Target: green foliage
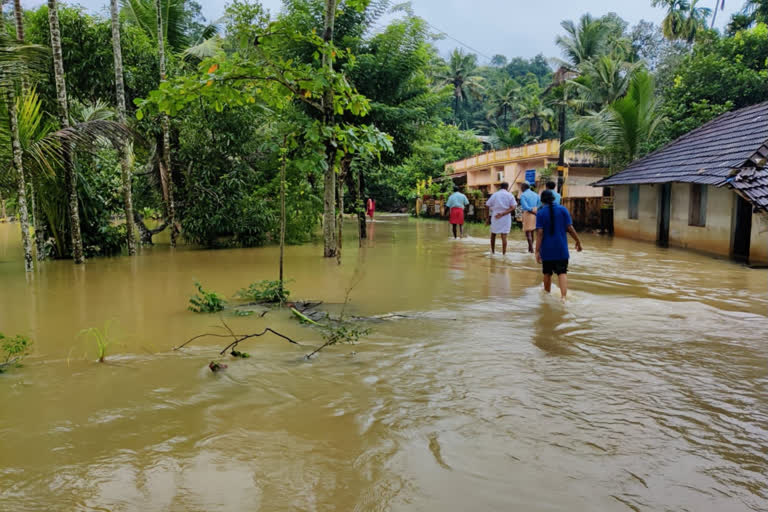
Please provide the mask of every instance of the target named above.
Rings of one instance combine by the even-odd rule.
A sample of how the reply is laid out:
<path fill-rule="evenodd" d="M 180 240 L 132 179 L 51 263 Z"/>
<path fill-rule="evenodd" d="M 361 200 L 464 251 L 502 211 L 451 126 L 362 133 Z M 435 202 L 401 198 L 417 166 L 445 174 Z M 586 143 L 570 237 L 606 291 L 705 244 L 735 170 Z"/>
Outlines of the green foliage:
<path fill-rule="evenodd" d="M 372 171 L 368 178 L 368 189 L 382 209 L 405 206 L 403 199 L 415 197 L 413 192 L 417 182 L 443 176 L 446 163 L 457 161 L 482 151 L 482 144 L 473 132 L 461 130 L 453 125 L 440 124 L 433 127 L 425 127 L 420 138 L 414 141 L 411 155 L 401 164 L 394 167 Z"/>
<path fill-rule="evenodd" d="M 258 282 L 252 283 L 248 287 L 237 292 L 237 297 L 241 299 L 262 303 L 283 303 L 288 300 L 290 293 L 280 281 L 263 280 Z"/>
<path fill-rule="evenodd" d="M 234 349 L 229 353 L 233 356 L 233 357 L 238 358 L 246 359 L 252 357 L 249 353 L 238 351 Z"/>
<path fill-rule="evenodd" d="M 70 99 L 94 101 L 99 99 L 112 101 L 115 95 L 114 82 L 114 72 L 111 37 L 111 23 L 108 17 L 89 14 L 83 7 L 58 4 L 58 9 L 61 31 L 64 66 L 66 73 L 67 89 Z M 155 45 L 151 38 L 135 25 L 123 24 L 121 41 L 125 76 L 126 99 L 130 110 L 134 98 L 143 97 L 157 85 L 158 67 Z M 48 46 L 50 42 L 47 6 L 43 5 L 35 10 L 25 10 L 25 37 L 28 42 Z M 55 86 L 52 74 L 46 74 L 35 84 L 43 100 L 46 112 L 57 113 Z"/>
<path fill-rule="evenodd" d="M 21 335 L 17 335 L 13 337 L 7 337 L 0 333 L 0 348 L 2 352 L 0 363 L 0 373 L 4 373 L 8 368 L 19 367 L 22 360 L 28 355 L 31 344 L 30 340 L 26 337 Z"/>
<path fill-rule="evenodd" d="M 199 292 L 189 299 L 189 303 L 188 310 L 199 313 L 212 313 L 222 311 L 226 305 L 227 301 L 221 296 L 215 292 L 205 290 L 199 282 L 195 280 L 194 285 Z"/>
<path fill-rule="evenodd" d="M 79 336 L 83 336 L 93 342 L 96 348 L 96 354 L 98 362 L 103 363 L 105 361 L 109 346 L 113 344 L 114 340 L 109 332 L 111 325 L 108 321 L 103 329 L 92 327 L 81 331 Z"/>
<path fill-rule="evenodd" d="M 659 108 L 659 100 L 656 96 L 653 78 L 647 71 L 634 74 L 626 96 L 613 102 L 600 111 L 581 118 L 577 125 L 576 136 L 566 142 L 566 148 L 591 151 L 607 159 L 614 170 L 619 170 L 644 153 L 644 146 L 650 141 L 663 118 Z"/>
<path fill-rule="evenodd" d="M 732 37 L 721 37 L 711 34 L 697 42 L 691 52 L 675 63 L 665 76 L 666 80 L 662 83 L 663 111 L 669 122 L 662 126 L 652 146 L 657 147 L 676 138 L 727 111 L 763 101 L 768 97 L 768 72 L 765 67 L 768 56 L 768 27 L 762 23 L 753 28 L 739 32 Z"/>

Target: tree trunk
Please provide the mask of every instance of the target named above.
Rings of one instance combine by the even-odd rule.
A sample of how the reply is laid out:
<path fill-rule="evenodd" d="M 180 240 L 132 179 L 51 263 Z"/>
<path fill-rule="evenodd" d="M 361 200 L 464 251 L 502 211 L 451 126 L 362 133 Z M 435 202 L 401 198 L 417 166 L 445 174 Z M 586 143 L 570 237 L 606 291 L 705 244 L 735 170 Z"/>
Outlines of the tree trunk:
<path fill-rule="evenodd" d="M 26 185 L 26 190 L 29 192 L 33 222 L 35 229 L 35 240 L 37 248 L 37 260 L 44 260 L 44 239 L 43 230 L 35 198 L 35 190 L 32 176 L 21 175 Z M 23 13 L 20 0 L 14 0 L 14 17 L 16 36 L 17 41 L 22 45 L 24 42 L 24 38 Z M 25 76 L 22 76 L 22 94 L 28 90 L 28 84 Z M 14 116 L 18 115 L 14 107 Z M 29 215 L 29 207 L 27 206 L 27 215 Z M 29 232 L 29 224 L 27 224 L 27 232 Z M 18 122 L 17 116 L 15 121 Z M 2 4 L 6 3 L 3 0 Z M 18 133 L 13 136 L 18 136 Z"/>
<path fill-rule="evenodd" d="M 126 121 L 126 107 L 121 44 L 121 36 L 118 6 L 118 0 L 110 0 L 112 39 L 115 79 L 117 111 L 118 121 L 124 125 Z M 132 175 L 129 154 L 129 149 L 127 143 L 123 143 L 120 153 L 123 205 L 126 222 L 127 245 L 128 255 L 135 255 L 136 249 L 135 227 L 133 221 L 132 186 Z"/>
<path fill-rule="evenodd" d="M 284 292 L 284 254 L 285 248 L 286 216 L 286 206 L 285 202 L 286 188 L 285 178 L 287 161 L 287 141 L 284 137 L 282 151 L 283 151 L 280 175 L 280 245 L 279 268 L 279 286 L 281 298 Z"/>
<path fill-rule="evenodd" d="M 18 41 L 23 42 L 25 38 L 24 32 L 23 21 L 23 14 L 20 0 L 14 0 L 14 16 L 15 20 L 16 36 Z"/>
<path fill-rule="evenodd" d="M 48 15 L 53 58 L 56 89 L 60 112 L 60 121 L 63 129 L 70 127 L 66 85 L 64 71 L 60 30 L 56 0 L 48 0 Z M 77 189 L 77 178 L 72 157 L 71 147 L 65 149 L 64 173 L 68 195 L 68 202 L 73 259 L 76 264 L 84 264 L 84 258 L 81 233 Z"/>
<path fill-rule="evenodd" d="M 565 150 L 564 145 L 566 138 L 566 106 L 567 105 L 563 104 L 560 109 L 559 116 L 559 131 L 560 143 L 558 163 L 559 167 L 564 165 L 564 160 Z"/>
<path fill-rule="evenodd" d="M 325 150 L 327 166 L 324 177 L 324 215 L 323 219 L 324 257 L 336 257 L 337 246 L 336 239 L 336 168 L 335 162 L 336 158 L 336 148 L 332 141 L 327 141 Z M 324 26 L 323 41 L 327 45 L 332 43 L 334 29 L 337 0 L 325 0 Z M 333 102 L 334 92 L 332 86 L 328 85 L 324 93 L 322 102 L 323 110 L 323 123 L 327 126 L 334 126 L 335 118 Z M 326 50 L 323 54 L 323 66 L 328 72 L 333 72 L 333 58 Z"/>
<path fill-rule="evenodd" d="M 352 160 L 348 157 L 344 157 L 340 163 L 340 174 L 337 180 L 337 193 L 336 191 L 338 207 L 336 223 L 337 227 L 337 234 L 336 239 L 337 243 L 336 248 L 337 263 L 341 263 L 343 232 L 344 199 L 344 185 L 350 166 Z"/>
<path fill-rule="evenodd" d="M 168 220 L 171 230 L 171 247 L 176 247 L 177 236 L 178 234 L 175 212 L 174 195 L 173 176 L 171 164 L 170 145 L 170 128 L 168 116 L 165 114 L 161 114 L 162 136 L 162 158 L 166 172 L 165 179 L 167 190 L 167 203 L 166 207 Z M 155 0 L 158 47 L 158 53 L 160 76 L 161 83 L 166 81 L 165 45 L 164 36 L 161 4 L 161 0 Z"/>
<path fill-rule="evenodd" d="M 6 201 L 1 192 L 0 193 L 0 220 L 5 221 L 7 217 L 6 205 Z"/>
<path fill-rule="evenodd" d="M 11 138 L 13 158 L 13 165 L 16 172 L 18 191 L 18 199 L 19 219 L 21 226 L 22 238 L 24 254 L 25 270 L 29 272 L 33 271 L 33 265 L 32 246 L 29 231 L 29 218 L 26 197 L 26 184 L 23 166 L 22 151 L 19 139 L 19 132 L 15 99 L 12 88 L 7 97 L 9 118 L 11 131 Z"/>
<path fill-rule="evenodd" d="M 362 247 L 362 241 L 367 238 L 365 214 L 364 199 L 362 192 L 362 170 L 358 169 L 357 172 L 349 172 L 347 175 L 347 185 L 349 192 L 354 204 L 354 209 L 358 225 L 359 247 Z"/>

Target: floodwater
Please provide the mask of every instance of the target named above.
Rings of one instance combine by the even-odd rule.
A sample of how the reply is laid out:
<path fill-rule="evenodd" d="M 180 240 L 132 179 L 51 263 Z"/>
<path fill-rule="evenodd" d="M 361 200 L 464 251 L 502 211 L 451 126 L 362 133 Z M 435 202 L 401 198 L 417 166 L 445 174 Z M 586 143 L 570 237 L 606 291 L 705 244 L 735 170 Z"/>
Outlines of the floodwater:
<path fill-rule="evenodd" d="M 336 311 L 350 288 L 347 314 L 367 317 L 398 314 L 366 323 L 373 331 L 357 345 L 332 346 L 311 362 L 301 359 L 306 350 L 274 337 L 257 338 L 242 345 L 252 358 L 228 361 L 229 369 L 213 375 L 206 367 L 226 341 L 223 337 L 197 341 L 181 352 L 171 349 L 195 334 L 218 331 L 219 316 L 195 314 L 185 310 L 195 279 L 228 297 L 251 282 L 276 277 L 276 247 L 209 251 L 158 245 L 133 258 L 94 259 L 82 268 L 65 261 L 44 263 L 28 283 L 23 272 L 16 225 L 0 225 L 0 332 L 30 335 L 35 351 L 24 367 L 0 376 L 0 511 L 638 511 L 766 511 L 768 503 L 768 272 L 687 252 L 599 236 L 584 235 L 585 252 L 572 257 L 572 295 L 567 305 L 541 292 L 539 272 L 519 233 L 513 234 L 508 257 L 489 257 L 483 226 L 472 226 L 467 240 L 449 240 L 447 224 L 392 216 L 376 220 L 372 239 L 359 251 L 350 230 L 342 265 L 321 258 L 318 244 L 287 248 L 286 270 L 295 297 L 322 300 Z M 269 326 L 311 346 L 321 342 L 318 333 L 279 311 L 260 317 L 222 316 L 236 332 L 251 333 Z M 96 363 L 94 346 L 78 332 L 109 323 L 113 339 L 105 364 Z"/>

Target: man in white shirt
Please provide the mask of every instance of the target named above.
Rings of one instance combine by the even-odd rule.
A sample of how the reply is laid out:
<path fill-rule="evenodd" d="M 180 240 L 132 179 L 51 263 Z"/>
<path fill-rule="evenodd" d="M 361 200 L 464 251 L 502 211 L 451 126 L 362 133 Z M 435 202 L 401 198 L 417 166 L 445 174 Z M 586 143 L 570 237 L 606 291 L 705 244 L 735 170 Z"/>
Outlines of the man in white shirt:
<path fill-rule="evenodd" d="M 515 210 L 517 203 L 513 195 L 508 190 L 510 185 L 505 182 L 500 184 L 500 189 L 496 192 L 487 200 L 486 205 L 489 209 L 489 215 L 491 223 L 491 253 L 495 254 L 496 235 L 500 233 L 502 241 L 502 252 L 504 256 L 507 250 L 508 236 L 511 229 L 512 221 L 511 213 Z"/>

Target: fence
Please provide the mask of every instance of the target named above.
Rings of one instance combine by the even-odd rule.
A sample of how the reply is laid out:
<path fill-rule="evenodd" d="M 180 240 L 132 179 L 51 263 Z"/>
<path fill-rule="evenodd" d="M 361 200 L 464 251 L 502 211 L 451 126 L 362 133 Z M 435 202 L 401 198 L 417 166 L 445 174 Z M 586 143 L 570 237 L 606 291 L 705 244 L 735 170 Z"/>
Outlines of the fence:
<path fill-rule="evenodd" d="M 570 211 L 574 226 L 577 230 L 586 229 L 599 229 L 603 231 L 613 232 L 613 208 L 612 197 L 589 197 L 585 198 L 562 198 L 562 205 Z"/>

